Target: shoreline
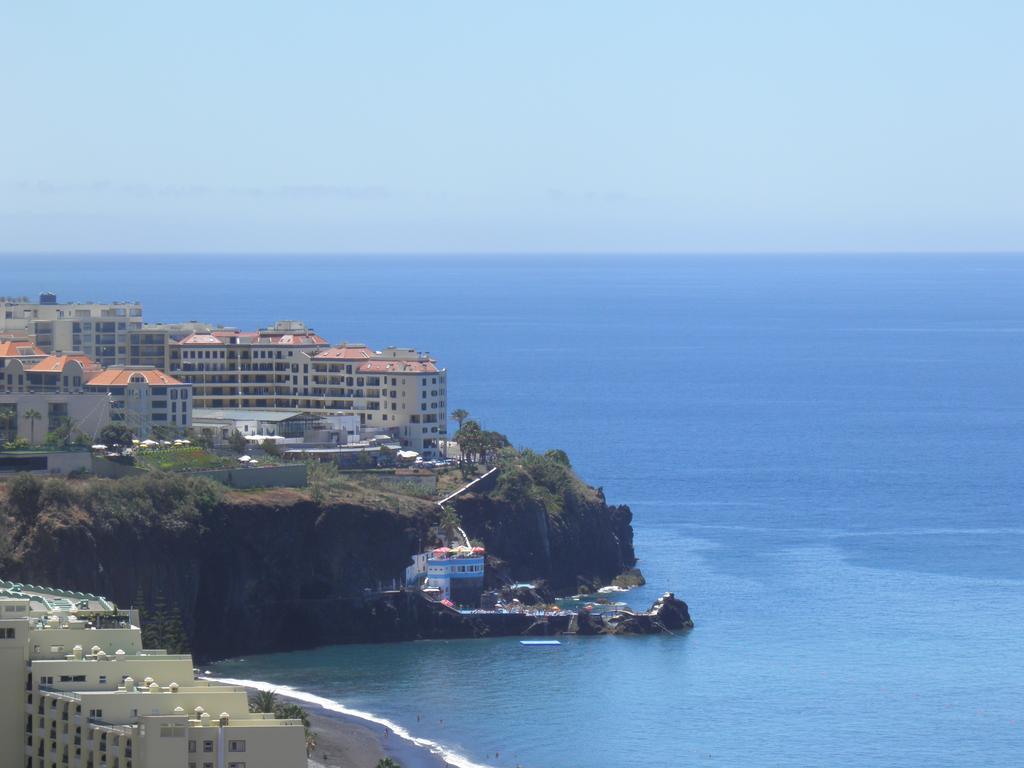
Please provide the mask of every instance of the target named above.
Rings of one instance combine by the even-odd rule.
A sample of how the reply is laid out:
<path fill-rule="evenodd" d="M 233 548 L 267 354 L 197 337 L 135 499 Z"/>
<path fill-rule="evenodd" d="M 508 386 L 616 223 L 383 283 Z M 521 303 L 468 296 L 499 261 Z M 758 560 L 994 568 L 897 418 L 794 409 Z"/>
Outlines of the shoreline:
<path fill-rule="evenodd" d="M 250 690 L 273 690 L 281 699 L 301 705 L 309 713 L 311 730 L 318 735 L 318 746 L 308 758 L 308 768 L 374 768 L 380 759 L 390 757 L 404 768 L 488 768 L 448 750 L 445 746 L 431 740 L 415 737 L 400 725 L 371 714 L 349 709 L 338 702 L 283 685 L 275 685 L 268 682 L 202 675 L 201 679 L 244 687 Z"/>

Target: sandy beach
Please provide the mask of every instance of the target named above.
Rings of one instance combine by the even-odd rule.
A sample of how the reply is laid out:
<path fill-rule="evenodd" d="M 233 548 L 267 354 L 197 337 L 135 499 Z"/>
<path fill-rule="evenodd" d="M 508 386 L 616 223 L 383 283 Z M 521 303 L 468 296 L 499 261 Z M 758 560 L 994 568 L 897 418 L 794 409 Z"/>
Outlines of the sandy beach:
<path fill-rule="evenodd" d="M 317 736 L 318 746 L 309 759 L 309 768 L 375 768 L 379 760 L 389 756 L 404 768 L 445 768 L 450 765 L 441 757 L 424 748 L 385 730 L 383 726 L 354 716 L 333 712 L 314 704 L 278 694 L 280 699 L 296 703 L 309 713 L 311 729 Z"/>
<path fill-rule="evenodd" d="M 449 765 L 443 758 L 392 733 L 386 735 L 382 726 L 301 702 L 296 702 L 310 714 L 311 728 L 318 736 L 318 746 L 309 761 L 310 768 L 374 768 L 379 760 L 385 757 L 393 758 L 404 768 L 444 768 Z"/>

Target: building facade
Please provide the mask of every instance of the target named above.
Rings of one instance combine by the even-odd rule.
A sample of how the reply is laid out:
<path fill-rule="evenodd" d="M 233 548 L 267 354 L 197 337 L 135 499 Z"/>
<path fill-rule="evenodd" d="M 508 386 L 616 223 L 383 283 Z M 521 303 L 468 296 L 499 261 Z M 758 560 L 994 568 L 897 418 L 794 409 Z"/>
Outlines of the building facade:
<path fill-rule="evenodd" d="M 182 381 L 193 384 L 195 407 L 213 409 L 236 408 L 264 409 L 269 408 L 295 408 L 301 387 L 308 386 L 310 354 L 330 346 L 325 340 L 297 321 L 280 321 L 269 328 L 249 333 L 232 329 L 215 329 L 207 333 L 194 333 L 170 344 L 168 372 Z"/>
<path fill-rule="evenodd" d="M 284 320 L 266 329 L 248 333 L 232 329 L 214 329 L 207 333 L 194 333 L 169 344 L 169 374 L 193 385 L 194 407 L 205 411 L 238 409 L 251 410 L 285 410 L 324 415 L 356 415 L 363 435 L 388 434 L 401 441 L 402 446 L 429 456 L 439 456 L 447 431 L 447 399 L 446 372 L 428 355 L 414 349 L 393 347 L 377 352 L 362 344 L 344 344 L 333 347 L 301 323 Z"/>
<path fill-rule="evenodd" d="M 0 298 L 0 333 L 23 333 L 32 337 L 39 348 L 46 353 L 62 353 L 79 352 L 104 365 L 125 364 L 128 359 L 128 333 L 143 327 L 142 304 L 135 302 L 93 303 L 89 302 L 57 303 L 56 295 L 44 293 L 36 303 L 24 298 Z"/>
<path fill-rule="evenodd" d="M 155 368 L 147 366 L 112 366 L 92 376 L 84 386 L 86 392 L 107 394 L 109 400 L 111 423 L 125 424 L 137 438 L 146 439 L 153 435 L 154 429 L 165 428 L 168 433 L 181 434 L 192 425 L 192 405 L 191 386 L 180 381 Z"/>
<path fill-rule="evenodd" d="M 94 443 L 100 432 L 110 421 L 110 404 L 105 394 L 78 392 L 0 392 L 0 442 L 10 442 L 20 437 L 33 445 L 42 444 L 48 433 L 55 431 L 70 421 L 72 438 L 79 433 L 86 435 Z"/>
<path fill-rule="evenodd" d="M 135 611 L 120 611 L 110 601 L 95 595 L 0 582 L 0 766 L 32 768 L 306 768 L 305 738 L 301 720 L 274 720 L 272 715 L 250 714 L 245 689 L 194 679 L 191 657 L 144 649 Z"/>
<path fill-rule="evenodd" d="M 30 339 L 22 338 L 18 339 L 8 339 L 0 342 L 0 382 L 6 387 L 6 379 L 2 376 L 8 362 L 19 360 L 24 363 L 33 364 L 45 358 L 46 354 L 36 346 Z"/>

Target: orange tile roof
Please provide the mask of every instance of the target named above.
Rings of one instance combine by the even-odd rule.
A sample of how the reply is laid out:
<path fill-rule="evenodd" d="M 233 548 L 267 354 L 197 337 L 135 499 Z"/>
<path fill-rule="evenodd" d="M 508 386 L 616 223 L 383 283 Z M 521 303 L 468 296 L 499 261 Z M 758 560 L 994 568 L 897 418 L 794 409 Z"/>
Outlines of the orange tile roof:
<path fill-rule="evenodd" d="M 289 345 L 305 345 L 326 346 L 330 343 L 316 334 L 295 334 L 285 333 L 283 334 L 270 334 L 260 335 L 260 342 L 265 343 Z"/>
<path fill-rule="evenodd" d="M 5 357 L 43 356 L 46 354 L 33 344 L 26 341 L 8 341 L 4 342 L 0 342 L 0 357 Z"/>
<path fill-rule="evenodd" d="M 434 373 L 439 371 L 433 361 L 377 360 L 372 360 L 358 366 L 358 371 L 364 373 L 378 372 L 383 373 Z"/>
<path fill-rule="evenodd" d="M 274 345 L 328 346 L 329 342 L 315 334 L 302 334 L 280 333 L 268 334 L 257 332 L 246 332 L 230 330 L 217 330 L 207 334 L 194 333 L 175 343 L 182 345 L 224 345 L 232 342 L 227 341 L 234 338 L 252 339 L 241 346 Z"/>
<path fill-rule="evenodd" d="M 203 334 L 193 333 L 177 342 L 177 344 L 194 344 L 211 345 L 221 344 L 225 343 L 212 334 Z"/>
<path fill-rule="evenodd" d="M 87 387 L 99 387 L 122 386 L 132 383 L 138 383 L 132 381 L 133 377 L 140 377 L 148 384 L 152 386 L 179 386 L 184 384 L 180 381 L 157 369 L 144 369 L 111 367 L 99 373 L 87 382 Z"/>
<path fill-rule="evenodd" d="M 374 356 L 374 352 L 364 345 L 344 345 L 325 350 L 316 355 L 314 359 L 364 360 L 370 359 Z"/>
<path fill-rule="evenodd" d="M 79 362 L 85 371 L 99 370 L 100 366 L 85 355 L 79 355 L 49 355 L 26 370 L 32 372 L 51 373 L 55 372 L 59 373 L 63 371 L 67 364 L 72 361 Z"/>

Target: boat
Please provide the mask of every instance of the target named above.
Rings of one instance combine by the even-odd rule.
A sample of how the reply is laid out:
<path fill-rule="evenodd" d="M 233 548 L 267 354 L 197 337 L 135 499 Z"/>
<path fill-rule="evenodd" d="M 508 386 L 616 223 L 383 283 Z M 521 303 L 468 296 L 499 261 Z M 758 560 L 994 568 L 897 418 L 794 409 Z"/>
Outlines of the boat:
<path fill-rule="evenodd" d="M 526 646 L 557 646 L 561 645 L 561 641 L 557 640 L 519 640 L 520 644 Z"/>

